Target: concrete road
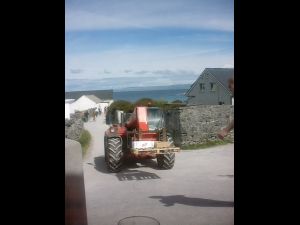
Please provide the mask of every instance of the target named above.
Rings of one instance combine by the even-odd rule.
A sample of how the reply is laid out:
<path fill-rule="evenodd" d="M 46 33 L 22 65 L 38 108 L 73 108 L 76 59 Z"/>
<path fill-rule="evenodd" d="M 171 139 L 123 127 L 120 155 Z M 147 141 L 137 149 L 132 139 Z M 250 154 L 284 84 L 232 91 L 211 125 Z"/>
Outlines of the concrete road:
<path fill-rule="evenodd" d="M 234 148 L 233 144 L 201 150 L 183 151 L 176 154 L 176 160 L 174 168 L 170 170 L 159 170 L 156 166 L 156 160 L 148 160 L 144 164 L 128 165 L 121 173 L 108 173 L 104 161 L 103 136 L 107 127 L 104 122 L 104 117 L 100 116 L 95 122 L 89 122 L 84 125 L 88 129 L 92 135 L 93 141 L 88 153 L 84 159 L 83 165 L 84 169 L 88 222 L 89 225 L 117 225 L 119 220 L 126 217 L 133 216 L 145 216 L 152 217 L 158 220 L 161 225 L 234 225 Z"/>

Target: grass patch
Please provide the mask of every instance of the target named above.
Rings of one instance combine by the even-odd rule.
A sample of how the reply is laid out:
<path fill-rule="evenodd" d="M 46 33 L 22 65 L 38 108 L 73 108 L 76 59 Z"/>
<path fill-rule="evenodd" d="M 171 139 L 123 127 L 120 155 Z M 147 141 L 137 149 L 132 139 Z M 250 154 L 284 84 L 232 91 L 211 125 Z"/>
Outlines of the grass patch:
<path fill-rule="evenodd" d="M 81 145 L 83 153 L 83 155 L 85 155 L 90 144 L 91 140 L 91 135 L 87 130 L 83 130 L 83 131 L 79 139 L 80 140 L 78 140 Z"/>
<path fill-rule="evenodd" d="M 224 145 L 229 143 L 233 143 L 232 141 L 228 140 L 217 140 L 213 141 L 208 141 L 204 143 L 200 144 L 186 145 L 182 146 L 181 149 L 186 150 L 188 150 L 203 149 L 207 148 L 220 145 Z"/>

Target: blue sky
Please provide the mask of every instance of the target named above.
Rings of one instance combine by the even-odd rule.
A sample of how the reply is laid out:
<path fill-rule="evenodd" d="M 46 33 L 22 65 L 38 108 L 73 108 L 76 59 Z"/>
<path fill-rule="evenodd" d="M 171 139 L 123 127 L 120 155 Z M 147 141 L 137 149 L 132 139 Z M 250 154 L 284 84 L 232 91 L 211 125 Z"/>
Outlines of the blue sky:
<path fill-rule="evenodd" d="M 101 79 L 106 86 L 98 89 L 113 88 L 120 88 L 128 86 L 151 86 L 193 83 L 205 67 L 234 67 L 234 59 L 233 0 L 151 0 L 70 0 L 66 0 L 65 33 L 65 71 L 66 83 L 70 79 L 96 79 L 101 86 Z M 125 82 L 127 77 L 130 83 Z"/>

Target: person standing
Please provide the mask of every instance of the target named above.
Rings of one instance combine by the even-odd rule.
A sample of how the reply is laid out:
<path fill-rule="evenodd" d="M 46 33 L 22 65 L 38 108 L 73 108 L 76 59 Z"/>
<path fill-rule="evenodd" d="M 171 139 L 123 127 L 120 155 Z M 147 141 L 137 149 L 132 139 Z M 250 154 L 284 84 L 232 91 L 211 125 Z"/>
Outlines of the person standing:
<path fill-rule="evenodd" d="M 87 122 L 88 122 L 88 115 L 89 117 L 87 109 L 84 113 L 84 121 Z"/>
<path fill-rule="evenodd" d="M 95 110 L 92 110 L 93 121 L 97 120 L 96 119 L 96 114 Z"/>

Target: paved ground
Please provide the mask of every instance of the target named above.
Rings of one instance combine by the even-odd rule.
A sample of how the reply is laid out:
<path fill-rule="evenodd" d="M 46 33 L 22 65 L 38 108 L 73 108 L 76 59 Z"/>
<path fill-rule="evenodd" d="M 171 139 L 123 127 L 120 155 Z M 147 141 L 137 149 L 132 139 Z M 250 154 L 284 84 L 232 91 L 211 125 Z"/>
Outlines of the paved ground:
<path fill-rule="evenodd" d="M 121 173 L 108 173 L 104 164 L 103 135 L 107 127 L 104 122 L 104 117 L 97 117 L 97 122 L 89 122 L 84 125 L 91 132 L 93 140 L 89 151 L 84 160 L 84 169 L 88 222 L 89 225 L 117 225 L 119 220 L 126 217 L 133 216 L 147 216 L 156 218 L 163 225 L 230 225 L 234 224 L 234 173 L 234 155 L 233 144 L 202 150 L 184 151 L 177 154 L 174 168 L 170 170 L 157 170 L 155 160 L 150 160 L 142 164 L 127 166 Z"/>

